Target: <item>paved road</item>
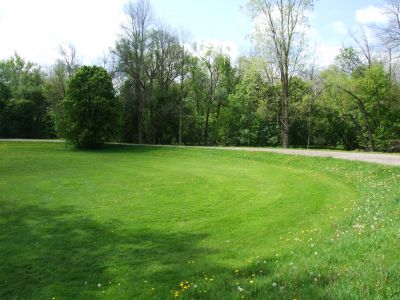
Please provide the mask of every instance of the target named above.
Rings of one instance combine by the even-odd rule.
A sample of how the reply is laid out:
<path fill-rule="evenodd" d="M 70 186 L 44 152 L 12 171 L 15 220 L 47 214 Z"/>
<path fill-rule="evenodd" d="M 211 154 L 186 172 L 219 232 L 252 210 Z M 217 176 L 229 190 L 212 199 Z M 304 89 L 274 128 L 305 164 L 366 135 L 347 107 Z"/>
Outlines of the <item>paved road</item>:
<path fill-rule="evenodd" d="M 226 150 L 239 151 L 262 152 L 267 152 L 284 154 L 295 155 L 309 156 L 316 157 L 330 157 L 340 159 L 361 161 L 381 164 L 395 166 L 400 166 L 400 154 L 390 154 L 372 153 L 358 152 L 336 151 L 314 150 L 288 149 L 266 148 L 238 147 L 200 147 L 195 146 L 187 148 L 198 148 L 213 149 Z M 0 141 L 41 142 L 65 142 L 61 140 L 43 140 L 5 139 L 0 139 Z M 159 147 L 176 147 L 174 146 L 166 146 L 156 145 Z M 122 144 L 127 145 L 135 146 L 136 145 L 130 144 Z M 149 145 L 142 145 L 145 146 L 151 146 Z"/>

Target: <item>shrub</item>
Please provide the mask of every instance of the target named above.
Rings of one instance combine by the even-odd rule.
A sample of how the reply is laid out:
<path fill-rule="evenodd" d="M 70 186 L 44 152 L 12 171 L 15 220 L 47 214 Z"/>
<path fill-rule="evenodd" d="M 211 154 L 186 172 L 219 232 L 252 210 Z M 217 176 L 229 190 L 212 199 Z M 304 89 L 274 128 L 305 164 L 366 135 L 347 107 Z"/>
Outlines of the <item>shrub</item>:
<path fill-rule="evenodd" d="M 105 142 L 113 139 L 116 135 L 116 129 L 118 128 L 119 112 L 119 105 L 116 98 L 111 78 L 105 69 L 95 66 L 83 66 L 69 79 L 67 87 L 67 97 L 62 101 L 63 117 L 63 125 L 62 134 L 69 142 L 80 148 L 97 148 L 102 146 Z"/>

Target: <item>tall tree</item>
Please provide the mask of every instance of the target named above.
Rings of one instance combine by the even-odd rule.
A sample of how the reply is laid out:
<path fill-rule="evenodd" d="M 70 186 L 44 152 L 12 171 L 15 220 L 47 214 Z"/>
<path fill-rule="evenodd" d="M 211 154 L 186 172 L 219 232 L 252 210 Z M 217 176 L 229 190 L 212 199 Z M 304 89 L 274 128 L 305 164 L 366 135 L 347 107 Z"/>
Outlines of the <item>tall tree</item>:
<path fill-rule="evenodd" d="M 386 4 L 384 7 L 385 12 L 388 18 L 388 22 L 385 25 L 377 27 L 380 37 L 386 45 L 388 45 L 392 48 L 398 48 L 400 45 L 400 0 L 386 0 Z"/>
<path fill-rule="evenodd" d="M 189 54 L 186 51 L 186 44 L 189 39 L 189 34 L 182 29 L 179 36 L 181 49 L 180 54 L 180 72 L 179 76 L 180 80 L 179 97 L 179 117 L 178 140 L 178 144 L 181 145 L 183 144 L 183 112 L 184 108 L 185 86 L 185 78 L 188 73 L 187 63 Z"/>
<path fill-rule="evenodd" d="M 198 144 L 202 144 L 204 133 L 204 119 L 206 108 L 206 103 L 208 102 L 207 87 L 208 83 L 207 79 L 208 79 L 206 71 L 204 69 L 200 60 L 198 57 L 190 56 L 187 61 L 188 67 L 188 76 L 186 80 L 185 85 L 187 89 L 187 103 L 190 108 L 191 117 L 190 125 L 190 133 L 186 142 Z"/>
<path fill-rule="evenodd" d="M 363 56 L 366 63 L 369 68 L 372 66 L 373 62 L 373 48 L 367 36 L 367 34 L 364 27 L 360 26 L 358 32 L 355 32 L 351 34 L 352 37 L 354 41 L 358 47 Z"/>
<path fill-rule="evenodd" d="M 266 113 L 265 104 L 268 85 L 264 81 L 256 66 L 256 62 L 241 58 L 239 68 L 240 77 L 233 91 L 228 95 L 228 105 L 222 114 L 223 124 L 223 133 L 222 140 L 223 144 L 244 145 L 258 145 L 261 134 L 260 127 L 264 127 L 265 111 Z M 267 139 L 264 135 L 262 142 L 267 143 Z"/>
<path fill-rule="evenodd" d="M 324 91 L 326 87 L 321 77 L 317 76 L 316 67 L 316 53 L 314 53 L 314 57 L 309 69 L 308 73 L 308 77 L 309 87 L 310 92 L 308 96 L 307 115 L 307 149 L 309 149 L 311 144 L 312 130 L 312 122 L 315 105 L 317 98 L 321 96 Z"/>
<path fill-rule="evenodd" d="M 76 49 L 72 44 L 68 44 L 67 46 L 59 44 L 58 51 L 61 57 L 61 61 L 60 59 L 58 63 L 63 63 L 66 69 L 66 70 L 68 77 L 74 75 L 80 64 L 78 60 L 77 55 Z"/>
<path fill-rule="evenodd" d="M 383 24 L 374 26 L 377 36 L 386 52 L 386 56 L 387 66 L 389 70 L 390 80 L 396 79 L 396 74 L 394 62 L 396 61 L 399 56 L 400 36 L 400 0 L 386 0 L 386 5 L 383 6 L 384 14 L 385 12 L 388 21 Z"/>
<path fill-rule="evenodd" d="M 207 81 L 208 85 L 207 90 L 208 100 L 206 104 L 205 121 L 203 136 L 203 144 L 206 145 L 209 143 L 210 123 L 210 117 L 212 112 L 213 106 L 216 106 L 216 118 L 218 119 L 221 106 L 221 102 L 216 96 L 217 88 L 221 81 L 225 70 L 229 66 L 230 68 L 230 59 L 219 50 L 215 49 L 211 47 L 208 47 L 205 52 L 200 58 L 208 76 L 208 80 Z"/>
<path fill-rule="evenodd" d="M 169 118 L 173 118 L 177 113 L 175 105 L 177 99 L 172 99 L 171 88 L 181 73 L 181 48 L 177 35 L 165 26 L 160 26 L 160 28 L 152 31 L 149 37 L 149 48 L 146 54 L 146 68 L 148 91 L 147 93 L 152 102 L 149 108 L 151 117 L 150 118 L 152 130 L 152 142 L 156 143 L 161 137 L 159 133 L 165 126 L 165 122 Z"/>
<path fill-rule="evenodd" d="M 122 75 L 129 79 L 132 84 L 132 88 L 133 92 L 131 94 L 134 98 L 131 103 L 135 105 L 137 134 L 135 140 L 139 143 L 143 143 L 143 112 L 145 96 L 143 76 L 144 78 L 144 68 L 145 54 L 148 38 L 148 30 L 152 21 L 152 9 L 149 0 L 139 0 L 136 2 L 129 2 L 126 7 L 125 12 L 127 20 L 122 26 L 122 38 L 117 42 L 116 46 L 115 53 L 119 59 L 119 67 Z"/>
<path fill-rule="evenodd" d="M 289 136 L 290 122 L 289 118 L 290 94 L 290 82 L 293 77 L 297 75 L 300 69 L 305 45 L 305 26 L 307 26 L 307 14 L 313 7 L 313 0 L 249 0 L 248 5 L 251 15 L 257 22 L 255 38 L 258 48 L 265 58 L 267 63 L 267 74 L 271 85 L 273 86 L 277 78 L 280 83 L 280 90 L 278 91 L 281 99 L 281 115 L 280 119 L 282 127 L 282 143 L 284 148 L 289 147 Z"/>

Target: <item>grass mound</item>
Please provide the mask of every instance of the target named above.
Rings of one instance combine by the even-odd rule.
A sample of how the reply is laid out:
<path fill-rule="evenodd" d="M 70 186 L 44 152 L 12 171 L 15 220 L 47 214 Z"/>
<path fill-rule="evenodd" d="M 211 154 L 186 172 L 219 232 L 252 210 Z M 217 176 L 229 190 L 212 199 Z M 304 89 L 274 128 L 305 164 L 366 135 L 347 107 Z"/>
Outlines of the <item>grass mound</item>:
<path fill-rule="evenodd" d="M 400 245 L 400 169 L 376 165 L 323 158 L 310 158 L 270 154 L 191 149 L 111 146 L 104 150 L 87 152 L 70 150 L 61 144 L 4 143 L 0 144 L 0 298 L 45 299 L 162 299 L 171 298 L 194 299 L 262 299 L 274 298 L 295 299 L 335 299 L 400 298 L 400 259 L 398 252 Z"/>

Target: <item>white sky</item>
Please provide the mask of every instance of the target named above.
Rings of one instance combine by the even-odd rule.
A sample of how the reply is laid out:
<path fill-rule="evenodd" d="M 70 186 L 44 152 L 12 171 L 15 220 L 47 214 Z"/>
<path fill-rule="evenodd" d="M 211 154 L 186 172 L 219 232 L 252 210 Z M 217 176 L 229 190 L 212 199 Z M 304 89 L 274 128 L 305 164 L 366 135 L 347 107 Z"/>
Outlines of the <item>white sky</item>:
<path fill-rule="evenodd" d="M 58 56 L 57 48 L 59 44 L 65 44 L 72 43 L 83 61 L 88 62 L 100 56 L 110 47 L 114 45 L 123 17 L 122 9 L 124 1 L 114 0 L 70 0 L 66 1 L 54 0 L 0 0 L 0 58 L 8 57 L 16 51 L 24 57 L 42 64 L 52 64 Z"/>
<path fill-rule="evenodd" d="M 83 63 L 95 63 L 109 48 L 113 46 L 120 30 L 120 26 L 124 19 L 123 8 L 127 0 L 0 0 L 0 59 L 8 58 L 16 51 L 25 58 L 43 65 L 51 65 L 58 56 L 57 45 L 71 43 L 76 47 L 78 56 Z M 247 0 L 153 0 L 152 2 L 156 15 L 175 28 L 184 27 L 191 33 L 193 41 L 217 44 L 230 49 L 231 56 L 235 56 L 249 48 L 249 42 L 247 36 L 251 31 L 252 25 L 250 19 L 241 8 Z M 381 8 L 384 2 L 377 0 L 319 0 L 310 19 L 312 36 L 317 44 L 319 65 L 326 65 L 331 63 L 341 47 L 349 42 L 349 32 L 353 30 L 357 24 L 368 24 L 372 22 L 385 22 L 385 17 Z"/>

